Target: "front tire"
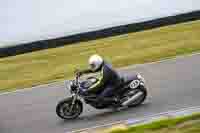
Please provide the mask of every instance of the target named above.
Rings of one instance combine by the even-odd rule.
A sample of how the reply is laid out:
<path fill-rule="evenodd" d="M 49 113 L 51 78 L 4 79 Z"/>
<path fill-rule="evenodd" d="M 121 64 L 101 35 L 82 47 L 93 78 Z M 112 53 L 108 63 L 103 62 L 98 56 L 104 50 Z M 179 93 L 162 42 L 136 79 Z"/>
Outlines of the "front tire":
<path fill-rule="evenodd" d="M 61 118 L 65 120 L 70 119 L 74 119 L 76 118 L 82 113 L 83 109 L 83 105 L 81 101 L 79 100 L 76 101 L 73 107 L 72 111 L 70 111 L 71 106 L 73 98 L 72 97 L 68 97 L 70 98 L 67 98 L 61 101 L 57 104 L 56 110 L 56 114 Z"/>

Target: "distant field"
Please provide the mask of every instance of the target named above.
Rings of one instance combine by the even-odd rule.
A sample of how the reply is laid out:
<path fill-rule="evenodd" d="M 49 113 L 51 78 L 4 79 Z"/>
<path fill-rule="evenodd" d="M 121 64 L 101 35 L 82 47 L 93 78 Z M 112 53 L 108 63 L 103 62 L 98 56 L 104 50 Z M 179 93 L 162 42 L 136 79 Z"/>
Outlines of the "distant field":
<path fill-rule="evenodd" d="M 103 56 L 108 60 L 112 62 L 115 67 L 121 67 L 133 64 L 149 62 L 163 59 L 164 58 L 169 58 L 178 55 L 184 54 L 188 54 L 194 52 L 200 51 L 200 21 L 195 21 L 193 22 L 185 23 L 177 25 L 165 27 L 147 31 L 127 34 L 119 36 L 106 38 L 93 41 L 78 43 L 75 45 L 68 45 L 64 47 L 57 48 L 40 51 L 17 56 L 13 57 L 4 58 L 0 59 L 0 90 L 2 91 L 13 90 L 26 87 L 29 87 L 41 84 L 48 83 L 65 79 L 71 78 L 73 75 L 73 70 L 78 67 L 79 68 L 87 68 L 87 61 L 88 57 L 92 54 L 97 53 Z"/>

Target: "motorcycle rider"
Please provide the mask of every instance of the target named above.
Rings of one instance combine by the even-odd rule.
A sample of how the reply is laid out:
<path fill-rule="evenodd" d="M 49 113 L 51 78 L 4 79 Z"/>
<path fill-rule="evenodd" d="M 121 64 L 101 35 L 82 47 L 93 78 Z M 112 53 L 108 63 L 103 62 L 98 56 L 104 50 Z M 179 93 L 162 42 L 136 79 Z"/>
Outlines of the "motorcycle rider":
<path fill-rule="evenodd" d="M 112 68 L 110 64 L 109 64 L 100 56 L 95 54 L 90 57 L 88 62 L 90 67 L 90 68 L 85 70 L 79 71 L 77 73 L 80 77 L 82 74 L 86 74 L 100 72 L 100 77 L 96 83 L 89 88 L 84 91 L 84 93 L 94 93 L 98 95 L 96 100 L 102 101 L 102 102 L 106 103 L 110 103 L 112 102 L 117 103 L 118 101 L 119 100 L 115 97 L 112 97 L 112 95 L 114 91 L 118 86 L 119 88 L 120 82 L 121 84 L 121 79 L 118 73 Z"/>

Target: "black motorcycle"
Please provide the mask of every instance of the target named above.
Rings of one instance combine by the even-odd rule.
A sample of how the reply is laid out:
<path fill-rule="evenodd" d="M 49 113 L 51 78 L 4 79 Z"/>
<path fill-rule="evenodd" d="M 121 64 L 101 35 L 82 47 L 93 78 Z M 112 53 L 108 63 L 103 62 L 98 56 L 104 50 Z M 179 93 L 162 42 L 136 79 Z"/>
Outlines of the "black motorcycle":
<path fill-rule="evenodd" d="M 71 93 L 71 97 L 69 97 L 63 100 L 58 103 L 56 108 L 56 112 L 59 117 L 63 119 L 74 119 L 78 117 L 82 112 L 83 110 L 83 101 L 87 104 L 88 104 L 97 109 L 113 108 L 128 107 L 134 107 L 139 105 L 145 101 L 147 94 L 147 90 L 145 86 L 145 81 L 143 77 L 139 74 L 133 76 L 123 77 L 121 79 L 121 83 L 120 85 L 113 94 L 113 97 L 115 97 L 119 99 L 118 103 L 102 103 L 101 101 L 97 101 L 97 95 L 99 94 L 83 94 L 81 89 L 86 89 L 88 88 L 97 82 L 98 82 L 98 79 L 94 77 L 90 77 L 85 80 L 80 81 L 80 76 L 76 75 L 75 79 L 70 81 L 66 81 L 66 87 Z"/>

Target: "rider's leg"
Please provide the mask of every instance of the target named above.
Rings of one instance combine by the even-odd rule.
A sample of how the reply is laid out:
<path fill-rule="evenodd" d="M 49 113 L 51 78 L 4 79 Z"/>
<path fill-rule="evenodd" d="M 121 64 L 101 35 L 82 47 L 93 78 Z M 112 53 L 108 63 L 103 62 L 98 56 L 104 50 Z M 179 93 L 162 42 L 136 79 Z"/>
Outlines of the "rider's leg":
<path fill-rule="evenodd" d="M 111 86 L 107 86 L 103 91 L 103 93 L 102 91 L 98 97 L 98 100 L 106 103 L 117 102 L 117 99 L 113 97 L 112 96 L 116 87 Z"/>

